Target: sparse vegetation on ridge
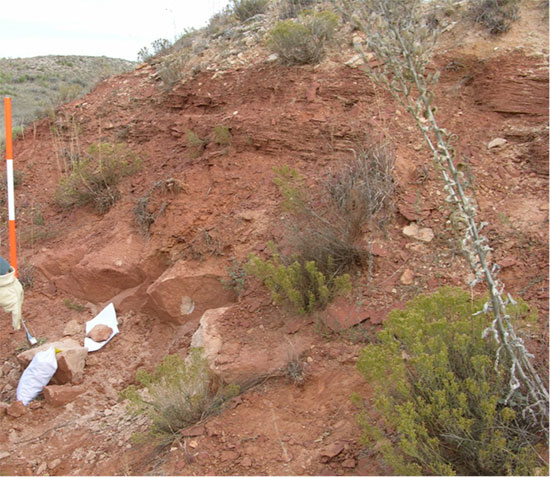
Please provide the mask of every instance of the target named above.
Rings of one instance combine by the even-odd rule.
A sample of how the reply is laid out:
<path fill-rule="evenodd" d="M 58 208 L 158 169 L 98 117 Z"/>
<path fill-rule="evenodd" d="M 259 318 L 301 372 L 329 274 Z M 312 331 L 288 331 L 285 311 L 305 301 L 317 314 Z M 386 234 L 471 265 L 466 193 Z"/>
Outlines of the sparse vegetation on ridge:
<path fill-rule="evenodd" d="M 266 9 L 269 2 L 268 0 L 232 0 L 232 11 L 235 16 L 239 21 L 243 22 L 256 15 L 264 13 Z"/>
<path fill-rule="evenodd" d="M 146 46 L 141 49 L 138 53 L 138 61 L 145 62 L 152 60 L 152 59 L 169 52 L 172 46 L 171 42 L 169 40 L 162 38 L 156 40 L 151 43 L 151 50 Z"/>
<path fill-rule="evenodd" d="M 33 58 L 18 58 L 14 59 L 0 58 L 0 88 L 2 96 L 12 96 L 12 122 L 14 129 L 25 127 L 33 121 L 51 112 L 58 106 L 63 103 L 85 94 L 96 84 L 105 78 L 131 70 L 135 63 L 126 60 L 101 57 L 73 56 L 41 56 Z M 0 114 L 0 141 L 3 142 L 5 133 L 4 120 L 4 114 Z"/>
<path fill-rule="evenodd" d="M 318 0 L 281 0 L 278 5 L 279 12 L 278 13 L 280 20 L 284 20 L 290 18 L 296 18 L 304 9 L 308 8 L 312 8 Z"/>

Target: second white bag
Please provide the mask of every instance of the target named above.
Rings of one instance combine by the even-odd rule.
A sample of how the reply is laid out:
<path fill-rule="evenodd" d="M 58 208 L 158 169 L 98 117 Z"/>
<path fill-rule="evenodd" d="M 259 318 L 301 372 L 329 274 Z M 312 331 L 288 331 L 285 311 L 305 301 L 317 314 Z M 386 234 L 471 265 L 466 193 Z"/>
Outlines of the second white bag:
<path fill-rule="evenodd" d="M 17 389 L 17 399 L 22 402 L 26 406 L 36 397 L 49 382 L 58 368 L 55 349 L 52 345 L 48 350 L 37 353 L 24 371 L 19 381 Z"/>

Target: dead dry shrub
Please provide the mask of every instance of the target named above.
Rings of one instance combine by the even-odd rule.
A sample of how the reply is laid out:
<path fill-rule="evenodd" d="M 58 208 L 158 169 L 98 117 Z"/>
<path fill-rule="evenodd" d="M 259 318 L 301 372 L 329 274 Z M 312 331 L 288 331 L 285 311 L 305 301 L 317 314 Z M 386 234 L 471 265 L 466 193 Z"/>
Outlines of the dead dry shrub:
<path fill-rule="evenodd" d="M 332 276 L 346 272 L 356 265 L 362 266 L 368 257 L 368 252 L 359 242 L 366 230 L 372 233 L 376 227 L 382 227 L 390 216 L 393 202 L 394 185 L 393 178 L 394 155 L 389 145 L 379 144 L 368 147 L 357 146 L 354 152 L 354 158 L 335 171 L 330 173 L 317 197 L 307 197 L 303 180 L 296 172 L 284 167 L 277 171 L 275 182 L 280 187 L 285 199 L 284 205 L 290 213 L 285 223 L 291 247 L 302 263 L 313 261 L 324 275 Z"/>
<path fill-rule="evenodd" d="M 172 178 L 157 181 L 149 191 L 149 192 L 139 199 L 134 209 L 135 222 L 142 234 L 148 237 L 150 227 L 165 211 L 170 202 L 169 200 L 161 200 L 160 204 L 153 203 L 153 199 L 157 196 L 165 196 L 169 194 L 174 195 L 179 193 L 182 189 L 180 182 Z"/>
<path fill-rule="evenodd" d="M 302 360 L 299 356 L 294 356 L 288 363 L 284 370 L 284 374 L 289 382 L 298 387 L 302 387 L 306 381 L 307 375 L 307 363 Z"/>
<path fill-rule="evenodd" d="M 387 213 L 389 209 L 394 191 L 393 171 L 394 163 L 394 155 L 388 144 L 380 144 L 367 148 L 360 146 L 354 150 L 354 158 L 329 177 L 325 185 L 325 189 L 330 197 L 330 202 L 336 206 L 338 212 L 344 219 L 344 224 L 351 238 L 355 239 L 361 234 L 361 230 L 364 225 L 370 223 L 376 215 L 379 225 L 383 224 L 388 218 Z M 381 216 L 377 215 L 382 212 Z"/>
<path fill-rule="evenodd" d="M 223 236 L 218 227 L 208 228 L 209 229 L 202 227 L 193 231 L 191 237 L 178 237 L 176 241 L 183 243 L 182 257 L 193 260 L 203 261 L 212 256 L 219 256 L 223 255 L 223 250 L 227 247 L 223 240 L 222 241 Z"/>
<path fill-rule="evenodd" d="M 33 288 L 35 279 L 35 268 L 33 264 L 23 261 L 18 268 L 18 278 L 20 282 L 24 289 Z"/>
<path fill-rule="evenodd" d="M 468 12 L 471 17 L 474 21 L 487 27 L 490 33 L 496 35 L 503 33 L 509 30 L 513 22 L 519 18 L 519 4 L 518 0 L 470 0 Z"/>

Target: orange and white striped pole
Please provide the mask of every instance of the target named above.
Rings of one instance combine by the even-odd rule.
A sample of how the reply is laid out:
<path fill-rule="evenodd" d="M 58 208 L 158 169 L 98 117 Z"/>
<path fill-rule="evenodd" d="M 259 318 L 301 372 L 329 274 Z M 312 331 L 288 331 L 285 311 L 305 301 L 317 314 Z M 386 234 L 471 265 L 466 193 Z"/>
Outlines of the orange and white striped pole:
<path fill-rule="evenodd" d="M 15 218 L 14 191 L 13 157 L 12 132 L 11 97 L 4 97 L 5 123 L 5 141 L 7 177 L 8 205 L 9 235 L 10 265 L 15 269 L 15 276 L 17 276 L 17 264 L 16 241 Z"/>

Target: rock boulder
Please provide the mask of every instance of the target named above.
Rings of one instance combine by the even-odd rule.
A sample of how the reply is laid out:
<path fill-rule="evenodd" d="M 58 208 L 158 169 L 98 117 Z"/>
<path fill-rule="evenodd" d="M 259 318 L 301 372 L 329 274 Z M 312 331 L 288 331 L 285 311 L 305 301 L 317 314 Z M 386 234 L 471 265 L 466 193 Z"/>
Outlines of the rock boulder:
<path fill-rule="evenodd" d="M 70 386 L 66 385 L 62 386 L 58 385 L 49 385 L 43 388 L 44 398 L 47 403 L 55 407 L 63 406 L 74 400 L 77 396 L 83 393 L 85 389 L 80 386 Z"/>
<path fill-rule="evenodd" d="M 88 352 L 87 348 L 81 347 L 68 349 L 57 354 L 58 369 L 52 378 L 51 382 L 55 384 L 64 384 L 69 383 L 78 384 L 82 382 L 84 377 L 84 369 Z"/>
<path fill-rule="evenodd" d="M 205 262 L 198 265 L 180 261 L 171 267 L 149 286 L 146 293 L 148 298 L 143 310 L 164 321 L 176 324 L 180 324 L 187 320 L 199 317 L 207 310 L 225 306 L 235 301 L 235 293 L 227 288 L 221 283 L 221 279 L 225 277 L 225 271 L 221 270 L 219 264 Z"/>
<path fill-rule="evenodd" d="M 230 334 L 224 331 L 223 323 L 227 318 L 226 314 L 231 312 L 232 307 L 226 307 L 206 311 L 201 318 L 200 326 L 193 336 L 191 346 L 203 348 L 205 357 L 213 373 L 229 384 L 241 384 L 264 376 L 282 371 L 312 345 L 315 338 L 304 333 L 294 336 L 291 342 L 283 329 L 270 330 L 263 328 L 256 328 L 251 330 L 233 328 Z"/>

